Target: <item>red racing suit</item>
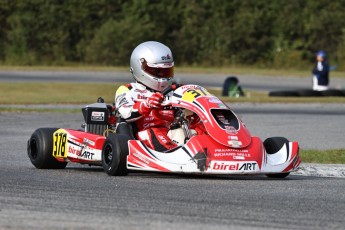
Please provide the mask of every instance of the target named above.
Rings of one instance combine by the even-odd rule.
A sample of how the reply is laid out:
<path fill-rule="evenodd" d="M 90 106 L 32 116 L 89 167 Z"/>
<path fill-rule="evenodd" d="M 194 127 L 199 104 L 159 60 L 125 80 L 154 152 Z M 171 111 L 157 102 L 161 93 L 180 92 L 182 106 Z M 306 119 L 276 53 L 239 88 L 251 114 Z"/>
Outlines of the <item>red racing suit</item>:
<path fill-rule="evenodd" d="M 166 135 L 174 119 L 174 110 L 171 106 L 170 99 L 172 92 L 165 96 L 164 100 L 161 104 L 161 107 L 152 109 L 148 114 L 141 114 L 139 107 L 141 102 L 145 101 L 152 96 L 155 92 L 150 90 L 140 83 L 131 83 L 124 86 L 120 86 L 116 92 L 115 99 L 115 106 L 120 116 L 128 122 L 134 122 L 138 130 L 136 137 L 149 147 L 158 151 L 164 151 L 178 146 Z"/>
<path fill-rule="evenodd" d="M 128 122 L 134 122 L 138 130 L 136 137 L 149 147 L 158 151 L 165 151 L 177 147 L 177 144 L 170 139 L 167 134 L 172 123 L 173 123 L 175 110 L 172 108 L 170 100 L 173 92 L 168 93 L 164 98 L 159 108 L 153 108 L 147 114 L 140 111 L 140 104 L 152 96 L 155 92 L 147 88 L 143 85 L 139 83 L 131 83 L 124 86 L 120 86 L 116 92 L 115 99 L 115 106 L 120 116 Z M 190 127 L 195 129 L 197 133 L 201 133 L 205 131 L 203 124 L 199 121 L 194 120 Z"/>

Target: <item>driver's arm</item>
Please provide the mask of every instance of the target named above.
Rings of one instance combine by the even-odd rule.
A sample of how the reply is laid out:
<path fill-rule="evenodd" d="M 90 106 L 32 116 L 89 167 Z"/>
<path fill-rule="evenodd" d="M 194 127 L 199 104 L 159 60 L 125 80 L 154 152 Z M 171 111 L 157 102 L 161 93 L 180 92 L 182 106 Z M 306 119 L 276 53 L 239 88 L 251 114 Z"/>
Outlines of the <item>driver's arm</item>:
<path fill-rule="evenodd" d="M 115 97 L 115 105 L 119 113 L 122 118 L 129 122 L 133 122 L 139 119 L 143 116 L 149 115 L 152 109 L 160 108 L 161 104 L 163 100 L 163 96 L 160 92 L 156 92 L 152 94 L 149 98 L 135 101 L 134 98 L 133 92 L 130 85 L 125 86 L 120 86 L 116 92 Z"/>
<path fill-rule="evenodd" d="M 121 117 L 129 122 L 133 122 L 137 120 L 142 116 L 138 111 L 138 110 L 133 108 L 133 107 L 135 103 L 133 99 L 132 91 L 130 90 L 131 86 L 129 85 L 121 85 L 117 90 L 115 96 L 115 106 L 117 110 Z"/>

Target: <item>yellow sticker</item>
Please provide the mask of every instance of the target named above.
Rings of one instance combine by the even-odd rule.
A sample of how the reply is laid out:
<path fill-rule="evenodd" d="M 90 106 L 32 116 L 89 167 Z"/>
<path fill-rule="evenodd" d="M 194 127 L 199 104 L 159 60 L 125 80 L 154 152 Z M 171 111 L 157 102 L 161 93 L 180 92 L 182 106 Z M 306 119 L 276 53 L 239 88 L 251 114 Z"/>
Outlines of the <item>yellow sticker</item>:
<path fill-rule="evenodd" d="M 53 156 L 62 158 L 60 157 L 66 158 L 67 156 L 67 134 L 68 134 L 64 129 L 60 129 L 56 131 L 55 131 L 53 135 Z"/>
<path fill-rule="evenodd" d="M 195 98 L 196 98 L 200 96 L 204 96 L 209 95 L 209 93 L 199 89 L 191 89 L 189 90 L 183 94 L 182 99 L 189 102 L 193 102 Z"/>
<path fill-rule="evenodd" d="M 123 85 L 121 85 L 117 90 L 115 95 L 115 99 L 118 95 L 120 95 L 128 91 L 129 91 L 128 87 L 127 87 Z"/>

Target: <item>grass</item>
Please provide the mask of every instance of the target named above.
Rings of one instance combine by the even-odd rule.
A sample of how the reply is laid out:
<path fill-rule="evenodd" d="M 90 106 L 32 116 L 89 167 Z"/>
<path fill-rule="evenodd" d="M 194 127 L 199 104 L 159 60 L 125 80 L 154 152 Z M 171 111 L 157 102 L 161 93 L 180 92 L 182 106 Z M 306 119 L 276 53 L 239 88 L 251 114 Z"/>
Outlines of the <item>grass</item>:
<path fill-rule="evenodd" d="M 300 150 L 300 154 L 301 156 L 302 162 L 307 163 L 313 163 L 332 164 L 345 164 L 345 149 L 334 149 L 332 150 L 321 150 L 323 151 L 317 150 Z"/>
<path fill-rule="evenodd" d="M 22 108 L 12 107 L 8 107 L 4 106 L 6 107 L 0 107 L 0 112 L 8 112 L 15 113 L 32 112 L 49 112 L 58 113 L 56 112 L 63 113 L 79 113 L 81 112 L 81 108 L 76 109 L 58 108 Z"/>
<path fill-rule="evenodd" d="M 90 103 L 96 101 L 99 96 L 103 97 L 107 103 L 112 103 L 114 100 L 114 96 L 118 85 L 99 83 L 42 83 L 22 82 L 18 83 L 8 82 L 2 82 L 0 85 L 0 104 L 8 105 L 9 104 L 73 104 Z"/>
<path fill-rule="evenodd" d="M 64 83 L 58 82 L 54 83 L 48 82 L 0 82 L 0 104 L 4 105 L 17 104 L 68 104 L 88 104 L 96 101 L 98 97 L 104 98 L 106 103 L 111 104 L 114 100 L 115 93 L 120 84 L 92 83 Z M 221 97 L 221 90 L 212 88 L 211 87 L 210 92 L 226 102 L 235 103 L 317 103 L 345 103 L 345 97 L 269 97 L 267 93 L 255 91 L 246 91 L 246 97 L 237 98 Z"/>

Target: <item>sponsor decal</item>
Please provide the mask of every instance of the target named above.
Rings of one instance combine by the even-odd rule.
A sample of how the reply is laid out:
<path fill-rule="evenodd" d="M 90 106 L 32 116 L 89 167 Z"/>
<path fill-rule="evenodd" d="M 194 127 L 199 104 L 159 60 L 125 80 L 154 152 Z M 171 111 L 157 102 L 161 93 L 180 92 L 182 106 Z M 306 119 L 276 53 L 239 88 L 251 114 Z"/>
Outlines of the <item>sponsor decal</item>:
<path fill-rule="evenodd" d="M 137 97 L 137 99 L 145 100 L 149 97 L 147 97 L 143 95 L 138 94 Z"/>
<path fill-rule="evenodd" d="M 146 163 L 144 164 L 149 164 L 150 162 L 151 161 L 142 155 L 136 152 L 135 151 L 132 155 L 134 156 L 142 162 Z"/>
<path fill-rule="evenodd" d="M 217 114 L 216 116 L 221 123 L 225 125 L 229 125 L 228 126 L 230 125 L 230 121 L 226 118 L 225 118 L 223 114 Z"/>
<path fill-rule="evenodd" d="M 233 159 L 245 159 L 247 157 L 251 157 L 251 154 L 247 151 L 249 150 L 243 149 L 245 150 L 237 149 L 232 149 L 228 148 L 230 149 L 215 149 L 214 157 L 233 157 Z"/>
<path fill-rule="evenodd" d="M 106 113 L 102 112 L 93 111 L 91 114 L 91 120 L 94 121 L 104 121 L 105 115 L 105 114 Z"/>
<path fill-rule="evenodd" d="M 229 134 L 236 134 L 239 132 L 232 126 L 227 126 L 229 125 L 223 127 L 225 127 L 225 132 Z"/>
<path fill-rule="evenodd" d="M 79 149 L 75 148 L 75 147 L 70 145 L 68 149 L 68 153 L 70 153 L 75 155 L 80 156 L 82 151 Z"/>
<path fill-rule="evenodd" d="M 86 138 L 83 139 L 83 144 L 88 145 L 89 144 L 93 146 L 95 145 L 95 142 L 90 140 Z"/>
<path fill-rule="evenodd" d="M 87 159 L 88 159 L 92 160 L 94 155 L 95 154 L 88 151 L 83 151 L 85 152 L 81 153 L 80 157 Z"/>
<path fill-rule="evenodd" d="M 214 103 L 219 104 L 217 103 L 222 103 L 219 99 L 215 97 L 211 97 L 210 99 L 209 97 L 209 102 L 212 103 Z"/>
<path fill-rule="evenodd" d="M 94 155 L 95 155 L 94 153 L 87 151 L 82 151 L 82 149 L 77 148 L 73 146 L 69 146 L 68 151 L 68 153 L 70 153 L 77 156 L 78 157 L 86 159 L 88 159 L 92 160 Z"/>
<path fill-rule="evenodd" d="M 226 108 L 226 106 L 224 104 L 220 103 L 218 105 L 219 108 Z"/>
<path fill-rule="evenodd" d="M 243 160 L 246 158 L 243 156 L 233 156 L 233 159 L 238 160 Z"/>
<path fill-rule="evenodd" d="M 171 58 L 171 57 L 168 53 L 166 56 L 162 56 L 161 59 L 162 60 L 170 60 Z"/>
<path fill-rule="evenodd" d="M 195 85 L 184 85 L 180 87 L 183 89 L 190 89 L 199 88 L 199 86 Z"/>
<path fill-rule="evenodd" d="M 157 137 L 165 144 L 168 143 L 168 142 L 164 136 L 159 134 Z"/>
<path fill-rule="evenodd" d="M 152 115 L 151 117 L 145 117 L 144 120 L 145 122 L 152 121 L 155 119 Z"/>
<path fill-rule="evenodd" d="M 257 169 L 257 163 L 255 162 L 213 162 L 211 166 L 212 171 L 213 170 L 220 171 L 256 171 Z"/>
<path fill-rule="evenodd" d="M 139 89 L 135 89 L 134 92 L 145 93 L 147 93 L 147 90 L 145 89 L 141 90 Z"/>
<path fill-rule="evenodd" d="M 248 150 L 246 149 L 235 149 L 226 148 L 222 149 L 215 149 L 216 154 L 218 152 L 229 152 L 244 153 L 248 153 Z"/>
<path fill-rule="evenodd" d="M 144 125 L 143 123 L 143 128 L 146 129 L 151 128 L 149 127 L 155 126 L 155 123 L 145 123 Z"/>
<path fill-rule="evenodd" d="M 238 147 L 242 146 L 242 142 L 240 141 L 235 140 L 232 140 L 228 141 L 228 144 L 232 146 L 233 147 Z"/>

